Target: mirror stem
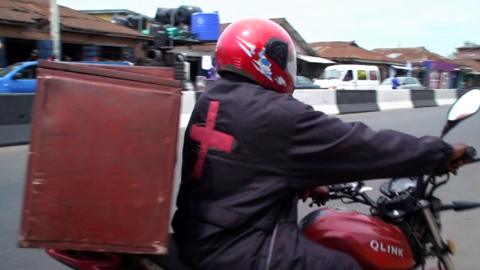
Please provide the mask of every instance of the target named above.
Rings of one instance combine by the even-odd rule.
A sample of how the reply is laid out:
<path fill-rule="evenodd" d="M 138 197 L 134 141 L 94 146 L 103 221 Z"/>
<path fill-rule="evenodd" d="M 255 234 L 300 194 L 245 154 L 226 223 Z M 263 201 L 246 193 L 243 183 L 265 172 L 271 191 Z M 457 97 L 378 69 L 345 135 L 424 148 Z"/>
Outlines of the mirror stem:
<path fill-rule="evenodd" d="M 459 123 L 457 122 L 451 121 L 447 121 L 445 125 L 442 130 L 440 138 L 442 138 L 443 139 L 446 134 L 454 127 Z"/>
<path fill-rule="evenodd" d="M 449 131 L 448 124 L 446 124 L 443 128 L 443 130 L 442 130 L 440 138 L 443 139 L 448 132 Z"/>

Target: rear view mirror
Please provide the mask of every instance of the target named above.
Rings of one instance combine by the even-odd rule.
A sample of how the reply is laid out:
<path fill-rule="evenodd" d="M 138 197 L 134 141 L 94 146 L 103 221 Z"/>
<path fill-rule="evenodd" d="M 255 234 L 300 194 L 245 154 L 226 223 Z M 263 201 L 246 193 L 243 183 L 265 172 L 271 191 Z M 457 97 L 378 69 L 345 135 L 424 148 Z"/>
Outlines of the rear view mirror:
<path fill-rule="evenodd" d="M 480 90 L 474 89 L 466 93 L 455 102 L 451 107 L 447 115 L 447 122 L 442 132 L 442 137 L 458 123 L 475 114 L 480 108 Z"/>
<path fill-rule="evenodd" d="M 448 121 L 460 121 L 469 117 L 477 112 L 480 107 L 480 90 L 475 89 L 466 93 L 453 104 L 448 113 Z"/>

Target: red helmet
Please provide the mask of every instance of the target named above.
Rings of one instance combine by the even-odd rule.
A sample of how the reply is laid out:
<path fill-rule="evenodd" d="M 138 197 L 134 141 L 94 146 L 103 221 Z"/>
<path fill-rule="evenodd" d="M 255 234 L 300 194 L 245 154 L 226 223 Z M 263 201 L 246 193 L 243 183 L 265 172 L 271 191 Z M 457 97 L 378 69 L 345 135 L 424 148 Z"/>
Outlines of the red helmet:
<path fill-rule="evenodd" d="M 280 93 L 292 93 L 294 88 L 294 84 L 296 72 L 296 54 L 294 45 L 288 33 L 280 26 L 271 20 L 261 19 L 244 19 L 231 24 L 225 29 L 219 38 L 216 49 L 217 70 L 221 74 L 226 71 L 232 72 L 248 78 L 256 82 L 267 89 L 270 89 Z"/>

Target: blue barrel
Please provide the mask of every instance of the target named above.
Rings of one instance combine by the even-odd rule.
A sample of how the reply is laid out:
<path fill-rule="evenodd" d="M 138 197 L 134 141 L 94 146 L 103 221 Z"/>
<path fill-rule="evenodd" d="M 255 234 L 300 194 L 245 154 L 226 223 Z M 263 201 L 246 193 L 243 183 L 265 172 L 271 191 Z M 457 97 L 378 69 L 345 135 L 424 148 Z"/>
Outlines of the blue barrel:
<path fill-rule="evenodd" d="M 209 13 L 203 12 L 199 12 L 201 13 L 196 13 L 192 14 L 191 19 L 192 23 L 191 27 L 191 31 L 195 37 L 197 39 L 201 41 L 217 41 L 220 34 L 220 21 L 218 12 Z"/>

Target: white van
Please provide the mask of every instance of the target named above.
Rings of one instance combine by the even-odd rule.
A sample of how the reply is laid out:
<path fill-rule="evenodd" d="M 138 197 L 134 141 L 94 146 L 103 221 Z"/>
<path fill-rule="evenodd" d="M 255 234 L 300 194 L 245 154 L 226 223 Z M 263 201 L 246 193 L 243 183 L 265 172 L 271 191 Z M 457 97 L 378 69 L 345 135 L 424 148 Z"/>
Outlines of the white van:
<path fill-rule="evenodd" d="M 341 90 L 376 90 L 380 84 L 380 74 L 378 66 L 360 65 L 333 65 L 326 68 L 322 74 L 321 78 L 314 80 L 314 83 L 318 85 L 322 88 L 336 89 Z"/>

